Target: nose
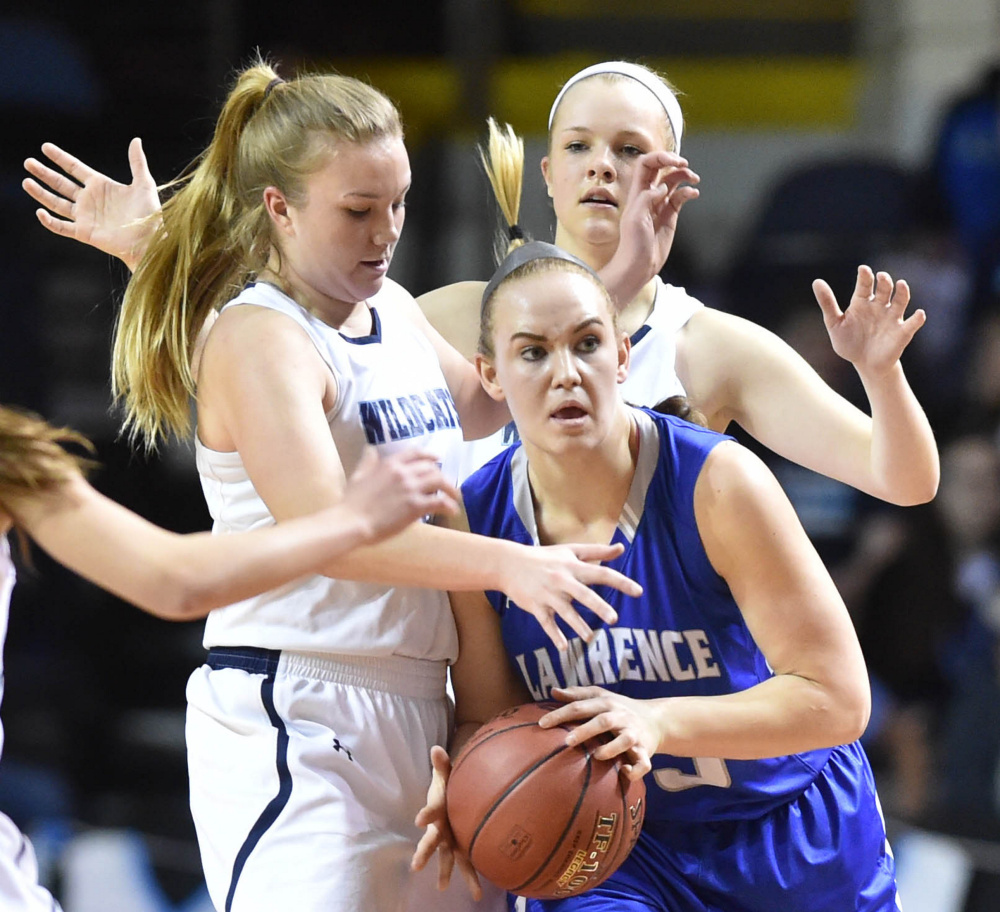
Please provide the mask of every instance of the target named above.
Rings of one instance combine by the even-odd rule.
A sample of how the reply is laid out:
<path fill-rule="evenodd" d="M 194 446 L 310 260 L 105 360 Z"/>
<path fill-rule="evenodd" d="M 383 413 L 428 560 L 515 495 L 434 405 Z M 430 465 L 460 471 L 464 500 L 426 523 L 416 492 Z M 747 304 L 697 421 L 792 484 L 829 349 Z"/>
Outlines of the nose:
<path fill-rule="evenodd" d="M 600 179 L 609 182 L 615 180 L 616 172 L 610 150 L 605 147 L 603 148 L 595 148 L 588 167 L 588 177 L 595 179 Z"/>
<path fill-rule="evenodd" d="M 552 363 L 553 367 L 552 383 L 556 388 L 571 389 L 579 385 L 581 380 L 575 357 L 569 349 L 559 349 L 553 353 Z"/>
<path fill-rule="evenodd" d="M 389 209 L 377 222 L 374 227 L 373 238 L 378 245 L 383 246 L 394 244 L 400 237 L 403 219 L 403 210 Z"/>

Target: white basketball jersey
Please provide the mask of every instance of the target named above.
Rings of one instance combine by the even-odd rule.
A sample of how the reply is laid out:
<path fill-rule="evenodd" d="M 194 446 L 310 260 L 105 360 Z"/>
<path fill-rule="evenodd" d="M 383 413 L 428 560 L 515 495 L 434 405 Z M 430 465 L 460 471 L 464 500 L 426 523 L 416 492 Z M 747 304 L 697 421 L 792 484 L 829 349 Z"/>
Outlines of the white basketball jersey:
<path fill-rule="evenodd" d="M 273 286 L 260 282 L 247 288 L 225 307 L 255 305 L 282 312 L 304 329 L 335 378 L 337 405 L 326 417 L 346 474 L 352 474 L 367 443 L 387 454 L 414 446 L 437 455 L 441 462 L 463 440 L 459 418 L 432 345 L 398 308 L 407 292 L 388 278 L 371 302 L 372 332 L 364 337 L 346 337 L 311 314 Z M 457 637 L 447 597 L 442 591 L 346 581 L 315 575 L 244 601 L 212 611 L 206 621 L 204 646 L 247 646 L 303 652 L 383 656 L 396 654 L 421 659 L 453 661 L 457 654 Z M 243 531 L 275 522 L 252 485 L 238 452 L 215 452 L 196 442 L 197 467 L 216 534 Z"/>
<path fill-rule="evenodd" d="M 644 324 L 633 334 L 629 373 L 621 388 L 623 397 L 632 405 L 652 407 L 671 396 L 686 394 L 676 372 L 676 334 L 703 304 L 680 287 L 666 284 L 657 276 L 653 308 Z M 511 423 L 494 434 L 478 440 L 467 441 L 457 450 L 455 472 L 461 482 L 518 438 Z"/>

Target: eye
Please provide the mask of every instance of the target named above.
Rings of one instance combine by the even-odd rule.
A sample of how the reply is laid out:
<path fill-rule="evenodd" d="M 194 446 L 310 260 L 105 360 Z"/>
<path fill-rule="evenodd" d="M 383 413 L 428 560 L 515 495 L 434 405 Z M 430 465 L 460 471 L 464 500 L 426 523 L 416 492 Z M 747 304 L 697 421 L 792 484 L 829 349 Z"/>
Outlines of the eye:
<path fill-rule="evenodd" d="M 578 140 L 567 142 L 565 149 L 569 152 L 573 153 L 586 151 L 587 147 L 585 143 Z"/>
<path fill-rule="evenodd" d="M 357 219 L 361 219 L 368 215 L 371 209 L 354 209 L 348 208 L 346 211 L 351 218 Z"/>
<path fill-rule="evenodd" d="M 525 360 L 531 362 L 536 362 L 542 359 L 545 355 L 545 351 L 543 347 L 538 345 L 531 345 L 521 349 L 520 356 Z"/>
<path fill-rule="evenodd" d="M 637 146 L 632 144 L 626 144 L 622 146 L 621 153 L 623 156 L 630 157 L 637 157 L 644 154 L 644 150 Z"/>
<path fill-rule="evenodd" d="M 399 201 L 392 203 L 392 206 L 393 211 L 398 211 L 406 209 L 406 203 L 403 199 Z"/>
<path fill-rule="evenodd" d="M 577 346 L 578 350 L 585 353 L 591 353 L 598 349 L 601 343 L 601 339 L 597 336 L 592 334 L 584 337 L 580 340 Z"/>

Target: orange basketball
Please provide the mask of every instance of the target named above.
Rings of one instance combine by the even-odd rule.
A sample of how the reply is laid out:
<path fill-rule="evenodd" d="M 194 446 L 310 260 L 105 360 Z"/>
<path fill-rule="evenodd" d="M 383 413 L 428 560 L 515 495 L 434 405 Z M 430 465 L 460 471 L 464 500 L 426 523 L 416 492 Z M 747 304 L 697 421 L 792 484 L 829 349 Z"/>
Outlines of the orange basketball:
<path fill-rule="evenodd" d="M 615 871 L 629 854 L 641 830 L 645 809 L 645 787 L 641 780 L 632 782 L 620 770 L 620 759 L 606 761 L 594 759 L 592 742 L 567 747 L 564 740 L 573 723 L 543 730 L 536 721 L 560 703 L 531 703 L 505 710 L 480 728 L 454 761 L 446 792 L 448 817 L 457 845 L 483 877 L 516 895 L 549 900 L 576 895 L 602 882 Z"/>

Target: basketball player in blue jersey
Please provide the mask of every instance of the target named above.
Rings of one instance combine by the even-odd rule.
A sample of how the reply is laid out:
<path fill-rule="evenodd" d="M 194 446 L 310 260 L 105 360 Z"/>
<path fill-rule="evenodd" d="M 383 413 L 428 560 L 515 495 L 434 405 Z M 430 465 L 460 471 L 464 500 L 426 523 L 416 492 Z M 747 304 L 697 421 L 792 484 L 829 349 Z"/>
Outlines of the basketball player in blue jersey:
<path fill-rule="evenodd" d="M 532 243 L 511 252 L 484 291 L 479 367 L 485 389 L 508 405 L 522 439 L 470 477 L 462 487 L 468 527 L 477 533 L 538 545 L 568 540 L 621 543 L 625 550 L 612 564 L 643 583 L 642 598 L 609 596 L 619 615 L 588 643 L 571 636 L 568 649 L 556 650 L 500 592 L 452 595 L 461 651 L 453 670 L 458 730 L 449 750 L 454 754 L 477 726 L 500 710 L 523 701 L 556 699 L 564 704 L 541 720 L 546 727 L 570 720 L 582 723 L 569 742 L 604 736 L 595 757 L 624 756 L 629 776 L 645 776 L 648 802 L 644 828 L 630 857 L 609 880 L 576 898 L 527 902 L 531 912 L 772 912 L 776 909 L 816 912 L 890 912 L 898 907 L 893 865 L 869 764 L 857 740 L 868 722 L 870 697 L 864 660 L 845 606 L 776 481 L 758 458 L 729 438 L 670 416 L 627 405 L 618 390 L 630 366 L 628 338 L 616 328 L 611 300 L 590 268 L 552 245 Z M 449 876 L 452 858 L 442 799 L 450 760 L 442 747 L 431 752 L 437 776 L 417 822 L 428 826 L 413 863 L 423 867 L 437 846 L 445 845 L 441 877 Z"/>

